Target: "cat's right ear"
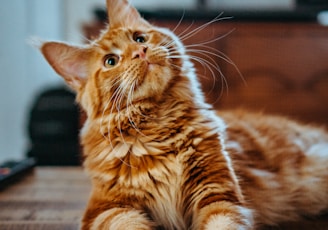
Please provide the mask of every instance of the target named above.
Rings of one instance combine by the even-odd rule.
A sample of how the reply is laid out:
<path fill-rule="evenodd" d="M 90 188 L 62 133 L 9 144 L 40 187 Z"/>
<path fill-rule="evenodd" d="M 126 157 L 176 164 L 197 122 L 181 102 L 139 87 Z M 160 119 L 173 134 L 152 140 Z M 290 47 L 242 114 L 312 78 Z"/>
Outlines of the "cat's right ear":
<path fill-rule="evenodd" d="M 88 65 L 89 53 L 87 49 L 81 48 L 58 42 L 45 42 L 40 45 L 40 49 L 42 53 L 48 62 L 58 74 L 62 76 L 66 82 L 73 90 L 77 91 L 81 89 L 85 84 L 88 74 Z"/>

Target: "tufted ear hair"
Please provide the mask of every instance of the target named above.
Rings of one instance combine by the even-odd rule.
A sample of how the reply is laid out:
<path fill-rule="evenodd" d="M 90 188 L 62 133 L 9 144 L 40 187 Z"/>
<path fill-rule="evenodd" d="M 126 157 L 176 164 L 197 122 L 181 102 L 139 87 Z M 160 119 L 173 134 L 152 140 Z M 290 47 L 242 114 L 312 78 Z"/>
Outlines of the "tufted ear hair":
<path fill-rule="evenodd" d="M 115 27 L 119 27 L 132 25 L 136 24 L 145 26 L 149 26 L 149 23 L 141 17 L 138 11 L 131 5 L 129 3 L 127 0 L 107 0 L 107 11 L 109 20 L 109 24 L 111 28 Z"/>
<path fill-rule="evenodd" d="M 48 62 L 57 73 L 63 77 L 66 82 L 73 90 L 77 91 L 81 89 L 84 85 L 86 81 L 88 74 L 88 62 L 90 54 L 89 49 L 69 45 L 64 43 L 56 42 L 46 42 L 40 45 L 40 49 L 42 53 Z"/>

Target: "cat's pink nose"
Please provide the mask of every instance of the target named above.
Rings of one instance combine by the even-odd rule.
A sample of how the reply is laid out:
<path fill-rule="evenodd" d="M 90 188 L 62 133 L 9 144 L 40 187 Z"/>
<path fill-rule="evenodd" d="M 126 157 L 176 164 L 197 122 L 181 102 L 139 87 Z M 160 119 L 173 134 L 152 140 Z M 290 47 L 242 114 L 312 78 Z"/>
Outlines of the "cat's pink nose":
<path fill-rule="evenodd" d="M 148 47 L 143 45 L 142 45 L 138 47 L 138 50 L 137 50 L 132 53 L 132 57 L 133 59 L 137 58 L 144 59 L 146 58 L 146 54 Z"/>

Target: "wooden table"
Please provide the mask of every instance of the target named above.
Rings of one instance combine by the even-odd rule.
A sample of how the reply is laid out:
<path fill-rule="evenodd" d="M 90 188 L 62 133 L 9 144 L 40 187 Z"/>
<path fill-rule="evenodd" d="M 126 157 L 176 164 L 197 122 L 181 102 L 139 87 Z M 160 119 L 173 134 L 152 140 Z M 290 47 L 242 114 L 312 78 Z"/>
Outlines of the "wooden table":
<path fill-rule="evenodd" d="M 86 204 L 90 192 L 91 186 L 88 178 L 80 167 L 37 167 L 32 173 L 23 178 L 19 181 L 3 190 L 0 190 L 0 230 L 75 230 L 79 228 L 79 222 Z M 270 227 L 263 229 L 268 230 L 328 230 L 328 216 L 319 219 L 297 223 L 287 224 L 276 228 Z"/>
<path fill-rule="evenodd" d="M 89 194 L 91 186 L 87 177 L 81 167 L 38 167 L 28 175 L 16 183 L 0 191 L 0 230 L 74 230 L 78 229 L 80 219 L 83 213 Z"/>

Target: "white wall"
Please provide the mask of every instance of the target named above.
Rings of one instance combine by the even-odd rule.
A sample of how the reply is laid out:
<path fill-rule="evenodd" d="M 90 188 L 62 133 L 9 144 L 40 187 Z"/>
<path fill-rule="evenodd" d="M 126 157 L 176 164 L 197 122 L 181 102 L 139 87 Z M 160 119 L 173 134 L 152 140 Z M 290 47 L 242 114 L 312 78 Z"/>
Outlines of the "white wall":
<path fill-rule="evenodd" d="M 28 45 L 26 40 L 32 36 L 37 36 L 43 39 L 58 40 L 65 40 L 70 42 L 81 43 L 83 39 L 81 36 L 81 23 L 90 21 L 92 17 L 92 13 L 91 9 L 95 6 L 105 6 L 105 0 L 1 0 L 0 5 L 0 116 L 0 162 L 7 159 L 19 159 L 24 157 L 28 148 L 27 123 L 28 113 L 32 102 L 38 93 L 48 87 L 57 84 L 62 84 L 62 80 L 54 72 L 44 60 L 38 51 L 34 48 Z M 153 0 L 152 3 L 158 2 Z"/>
<path fill-rule="evenodd" d="M 83 42 L 83 36 L 81 33 L 81 27 L 82 23 L 89 22 L 93 18 L 92 11 L 95 7 L 106 7 L 105 0 L 68 0 L 65 2 L 66 6 L 66 20 L 65 25 L 66 37 L 67 41 L 78 44 Z M 188 9 L 193 8 L 196 4 L 196 0 L 142 0 L 129 0 L 131 4 L 140 9 L 163 9 L 161 8 Z"/>
<path fill-rule="evenodd" d="M 82 22 L 83 23 L 91 22 L 89 21 L 93 19 L 92 10 L 95 7 L 105 7 L 105 0 L 66 0 L 65 3 L 66 15 L 65 28 L 65 35 L 66 35 L 65 39 L 66 41 L 79 44 L 83 42 L 83 35 L 81 31 Z"/>
<path fill-rule="evenodd" d="M 28 45 L 26 41 L 31 35 L 37 35 L 43 38 L 63 39 L 63 24 L 62 15 L 63 7 L 62 0 L 3 0 L 0 4 L 0 29 L 1 33 L 0 40 L 0 131 L 0 162 L 9 158 L 15 159 L 23 157 L 27 150 L 28 139 L 26 131 L 28 110 L 35 95 L 41 90 L 50 85 L 57 84 L 61 82 L 49 66 L 45 62 L 38 51 Z"/>

